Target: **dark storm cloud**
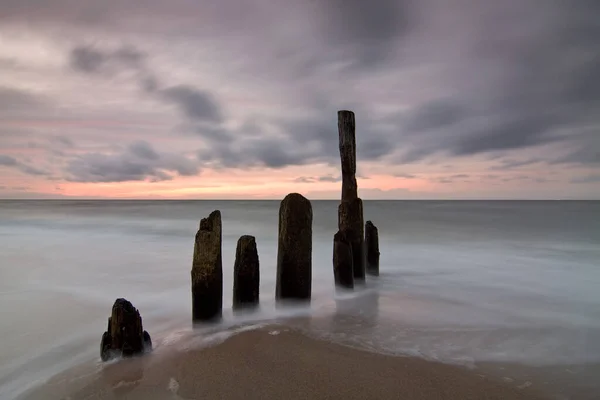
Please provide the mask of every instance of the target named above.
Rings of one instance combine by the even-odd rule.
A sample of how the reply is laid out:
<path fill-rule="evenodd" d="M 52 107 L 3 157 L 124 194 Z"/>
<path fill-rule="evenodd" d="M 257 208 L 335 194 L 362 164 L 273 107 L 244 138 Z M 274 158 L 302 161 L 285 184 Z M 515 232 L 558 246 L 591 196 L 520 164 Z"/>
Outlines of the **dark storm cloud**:
<path fill-rule="evenodd" d="M 445 96 L 425 102 L 402 115 L 399 121 L 403 134 L 410 138 L 410 144 L 400 158 L 400 162 L 416 162 L 437 153 L 453 156 L 467 156 L 493 152 L 501 154 L 551 143 L 566 143 L 580 148 L 562 161 L 593 163 L 598 156 L 588 150 L 593 142 L 577 134 L 587 126 L 600 124 L 600 114 L 595 112 L 600 106 L 600 25 L 596 17 L 600 12 L 600 2 L 591 1 L 570 3 L 546 2 L 544 7 L 536 9 L 533 2 L 511 2 L 502 9 L 490 8 L 490 12 L 481 14 L 481 28 L 472 35 L 473 41 L 461 45 L 466 56 L 462 62 L 464 72 L 455 76 L 456 84 Z M 485 89 L 475 92 L 469 89 L 478 73 L 484 73 L 491 66 L 501 68 L 502 74 L 486 83 Z M 499 167 L 514 168 L 528 164 L 508 163 Z M 486 10 L 480 3 L 473 10 Z M 496 19 L 503 29 L 495 29 Z"/>
<path fill-rule="evenodd" d="M 144 141 L 138 141 L 129 145 L 128 150 L 134 155 L 140 158 L 150 160 L 158 160 L 159 156 L 149 143 Z"/>
<path fill-rule="evenodd" d="M 209 92 L 200 90 L 187 85 L 180 85 L 161 90 L 160 93 L 162 97 L 179 107 L 186 116 L 192 120 L 212 122 L 223 122 L 222 110 L 214 98 Z"/>
<path fill-rule="evenodd" d="M 403 129 L 417 145 L 403 155 L 403 162 L 414 162 L 436 153 L 440 152 L 456 156 L 468 156 L 488 152 L 512 150 L 533 147 L 543 144 L 568 139 L 569 136 L 556 134 L 554 130 L 563 126 L 567 122 L 545 112 L 525 112 L 519 107 L 506 109 L 498 108 L 481 109 L 474 106 L 470 109 L 455 104 L 450 100 L 435 100 L 416 107 L 412 114 L 406 118 Z"/>
<path fill-rule="evenodd" d="M 20 163 L 18 167 L 21 171 L 29 175 L 36 176 L 47 176 L 49 172 L 28 165 Z"/>
<path fill-rule="evenodd" d="M 468 155 L 500 150 L 506 150 L 517 149 L 535 146 L 563 138 L 549 135 L 552 128 L 556 126 L 551 117 L 547 115 L 540 118 L 532 117 L 523 117 L 512 120 L 508 119 L 501 121 L 494 125 L 484 128 L 474 130 L 469 136 L 459 139 L 450 147 L 450 151 L 456 155 Z"/>
<path fill-rule="evenodd" d="M 3 166 L 16 166 L 18 163 L 18 161 L 13 157 L 5 155 L 0 155 L 0 165 Z"/>
<path fill-rule="evenodd" d="M 193 122 L 208 125 L 196 127 L 194 130 L 212 140 L 227 140 L 227 134 L 223 129 L 215 125 L 224 121 L 222 108 L 212 94 L 205 90 L 201 90 L 192 86 L 183 84 L 164 88 L 160 88 L 160 82 L 146 61 L 146 54 L 130 44 L 115 50 L 102 50 L 86 45 L 81 45 L 72 49 L 70 55 L 72 67 L 80 72 L 92 74 L 108 72 L 116 72 L 120 69 L 127 69 L 137 72 L 138 84 L 144 94 L 149 94 L 166 103 L 171 104 L 178 108 L 183 115 Z"/>
<path fill-rule="evenodd" d="M 9 167 L 15 168 L 24 173 L 28 175 L 37 176 L 44 176 L 48 175 L 48 172 L 42 170 L 29 165 L 20 161 L 13 157 L 5 155 L 0 155 L 0 166 Z"/>
<path fill-rule="evenodd" d="M 413 3 L 409 0 L 374 0 L 367 2 L 360 0 L 329 0 L 319 3 L 326 12 L 322 14 L 324 27 L 323 31 L 326 40 L 332 48 L 338 48 L 345 52 L 349 52 L 355 68 L 368 68 L 385 62 L 393 53 L 399 39 L 408 33 Z"/>
<path fill-rule="evenodd" d="M 71 66 L 80 72 L 96 73 L 116 68 L 126 68 L 139 72 L 142 93 L 174 106 L 193 124 L 193 130 L 206 139 L 210 148 L 199 153 L 200 160 L 227 167 L 263 166 L 277 168 L 314 162 L 339 163 L 335 110 L 346 107 L 340 99 L 356 95 L 359 100 L 354 109 L 357 113 L 357 155 L 359 160 L 386 162 L 393 152 L 398 163 L 421 162 L 431 156 L 462 157 L 491 153 L 500 157 L 517 157 L 510 153 L 549 144 L 568 145 L 568 154 L 553 162 L 598 165 L 597 138 L 576 135 L 584 127 L 600 125 L 600 23 L 600 4 L 597 0 L 561 1 L 509 0 L 498 2 L 471 2 L 464 0 L 377 0 L 369 2 L 357 0 L 332 0 L 323 2 L 310 2 L 298 7 L 297 19 L 305 18 L 304 6 L 320 19 L 306 20 L 306 29 L 292 35 L 285 47 L 289 47 L 290 65 L 274 56 L 259 64 L 261 73 L 286 78 L 281 81 L 273 80 L 273 86 L 288 84 L 299 68 L 303 70 L 308 94 L 294 92 L 293 96 L 310 98 L 326 82 L 345 91 L 326 93 L 325 107 L 307 100 L 304 105 L 322 116 L 290 121 L 270 121 L 282 129 L 281 137 L 268 137 L 255 132 L 228 131 L 224 128 L 227 117 L 224 106 L 206 89 L 170 81 L 167 76 L 156 74 L 144 52 L 132 46 L 108 50 L 86 45 L 75 47 L 71 53 Z M 168 34 L 191 41 L 209 37 L 226 54 L 231 36 L 244 38 L 248 54 L 263 49 L 266 55 L 275 54 L 276 45 L 265 37 L 277 37 L 280 22 L 292 17 L 290 7 L 251 2 L 224 1 L 210 7 L 177 0 L 167 4 L 151 0 L 135 5 L 109 0 L 101 6 L 89 1 L 59 0 L 51 6 L 42 1 L 24 2 L 2 0 L 3 17 L 36 15 L 63 21 L 86 21 L 91 18 L 107 27 L 116 19 L 127 21 L 155 21 L 150 34 Z M 405 111 L 396 116 L 392 126 L 382 127 L 368 117 L 369 108 L 380 107 L 370 90 L 387 95 L 386 102 L 405 87 L 408 94 L 401 95 L 393 106 L 402 105 Z M 353 71 L 374 72 L 364 78 L 375 82 L 372 88 L 363 81 L 350 81 L 346 69 L 330 82 L 305 65 L 337 64 L 353 65 Z M 422 81 L 396 86 L 407 70 L 430 70 L 434 72 L 423 74 Z M 252 77 L 259 68 L 232 50 L 232 61 Z M 242 21 L 230 12 L 239 6 L 258 9 Z M 206 14 L 205 22 L 170 31 L 165 29 Z M 520 168 L 527 164 L 501 162 L 500 169 Z M 381 70 L 388 78 L 382 89 L 379 74 Z M 269 18 L 263 18 L 263 6 L 269 9 Z M 236 35 L 225 35 L 233 27 L 237 28 Z M 300 48 L 303 52 L 298 59 L 293 58 Z M 201 35 L 209 30 L 216 35 Z"/>
<path fill-rule="evenodd" d="M 275 138 L 269 137 L 251 138 L 237 137 L 235 141 L 231 143 L 219 142 L 212 143 L 210 148 L 198 151 L 197 157 L 202 163 L 207 162 L 211 163 L 215 166 L 223 168 L 237 168 L 264 167 L 278 169 L 295 165 L 304 165 L 321 158 L 321 149 L 313 149 L 306 147 L 302 148 L 297 146 L 294 141 L 287 137 L 279 137 Z"/>
<path fill-rule="evenodd" d="M 148 181 L 155 182 L 173 179 L 173 173 L 183 176 L 196 176 L 200 171 L 198 163 L 182 156 L 171 154 L 158 154 L 149 143 L 139 141 L 130 144 L 125 151 L 115 154 L 87 153 L 69 161 L 66 170 L 68 174 L 67 180 L 77 182 L 105 182 Z"/>
<path fill-rule="evenodd" d="M 71 55 L 71 65 L 76 69 L 86 72 L 95 72 L 99 70 L 103 67 L 107 60 L 109 59 L 110 55 L 102 53 L 92 48 L 88 47 L 77 47 L 72 50 Z"/>
<path fill-rule="evenodd" d="M 445 128 L 463 120 L 468 111 L 454 100 L 450 99 L 440 98 L 423 104 L 416 108 L 406 120 L 403 127 L 410 133 L 419 133 L 441 128 Z"/>
<path fill-rule="evenodd" d="M 116 70 L 124 68 L 129 68 L 143 71 L 145 68 L 145 61 L 146 55 L 131 45 L 122 46 L 114 50 L 106 50 L 90 45 L 78 45 L 71 50 L 69 57 L 71 67 L 76 70 L 86 73 L 92 73 L 107 72 L 110 70 Z"/>
<path fill-rule="evenodd" d="M 260 135 L 261 129 L 259 124 L 254 123 L 254 132 L 247 134 L 245 124 L 239 129 L 233 131 L 217 130 L 222 140 L 203 134 L 210 140 L 210 148 L 198 151 L 198 159 L 203 162 L 210 162 L 224 168 L 263 167 L 279 169 L 289 166 L 304 165 L 314 163 L 323 163 L 333 166 L 339 165 L 339 139 L 336 115 L 338 110 L 327 104 L 323 110 L 313 116 L 300 119 L 277 119 L 269 122 L 281 132 L 278 136 Z M 392 152 L 395 148 L 389 145 L 384 131 L 369 123 L 366 113 L 357 129 L 357 159 L 367 161 L 378 160 Z"/>
<path fill-rule="evenodd" d="M 246 156 L 246 160 L 250 162 L 250 165 L 261 165 L 270 168 L 277 169 L 292 165 L 302 165 L 311 161 L 305 156 L 310 154 L 302 154 L 298 149 L 283 141 L 274 139 L 276 140 L 259 140 L 249 143 L 249 147 L 238 153 L 238 157 L 241 159 Z"/>

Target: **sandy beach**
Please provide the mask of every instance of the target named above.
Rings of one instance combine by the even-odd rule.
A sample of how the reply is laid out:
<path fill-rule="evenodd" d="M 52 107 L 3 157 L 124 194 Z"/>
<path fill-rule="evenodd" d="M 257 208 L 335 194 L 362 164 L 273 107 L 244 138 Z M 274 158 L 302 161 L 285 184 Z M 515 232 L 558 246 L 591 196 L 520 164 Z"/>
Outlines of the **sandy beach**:
<path fill-rule="evenodd" d="M 270 327 L 240 333 L 215 346 L 201 349 L 158 351 L 145 356 L 103 365 L 87 365 L 65 372 L 22 397 L 29 400 L 46 399 L 295 399 L 530 399 L 545 398 L 532 390 L 485 376 L 477 371 L 411 357 L 395 357 L 372 353 L 311 338 L 291 329 L 279 326 Z"/>

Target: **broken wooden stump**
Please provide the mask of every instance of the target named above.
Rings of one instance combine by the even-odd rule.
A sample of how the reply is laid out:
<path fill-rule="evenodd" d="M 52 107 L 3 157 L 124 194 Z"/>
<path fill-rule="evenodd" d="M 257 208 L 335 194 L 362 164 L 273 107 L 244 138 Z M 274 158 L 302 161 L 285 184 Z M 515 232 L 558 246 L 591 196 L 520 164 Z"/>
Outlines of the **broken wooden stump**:
<path fill-rule="evenodd" d="M 364 234 L 363 209 L 362 201 L 358 196 L 358 191 L 356 179 L 356 151 L 355 128 L 355 117 L 353 111 L 341 110 L 338 114 L 339 148 L 342 173 L 342 186 L 341 201 L 338 211 L 338 229 L 344 232 L 352 247 L 354 278 L 356 280 L 365 280 Z"/>
<path fill-rule="evenodd" d="M 343 231 L 339 231 L 334 235 L 333 244 L 333 262 L 334 278 L 336 286 L 350 289 L 354 288 L 353 258 L 351 242 Z"/>
<path fill-rule="evenodd" d="M 344 231 L 347 239 L 350 243 L 352 247 L 354 280 L 365 280 L 365 263 L 364 244 L 363 209 L 362 200 L 356 197 L 354 200 L 342 202 L 338 209 L 338 222 L 339 230 Z"/>
<path fill-rule="evenodd" d="M 118 298 L 113 305 L 111 315 L 108 320 L 108 324 L 107 331 L 103 334 L 100 347 L 101 358 L 104 362 L 117 357 L 128 357 L 144 353 L 152 350 L 152 344 L 150 336 L 147 331 L 143 331 L 142 320 L 138 310 L 130 302 L 123 298 Z"/>
<path fill-rule="evenodd" d="M 290 193 L 281 201 L 279 212 L 279 222 L 277 266 L 276 295 L 277 300 L 288 299 L 306 300 L 311 298 L 312 270 L 312 220 L 313 216 L 311 202 L 299 193 Z"/>
<path fill-rule="evenodd" d="M 191 277 L 192 297 L 192 313 L 194 321 L 207 321 L 221 318 L 222 312 L 223 278 L 222 265 L 222 233 L 221 214 L 219 210 L 215 210 L 208 217 L 201 220 L 199 229 L 196 235 L 195 240 Z"/>
<path fill-rule="evenodd" d="M 379 276 L 379 260 L 380 256 L 378 240 L 378 229 L 371 221 L 367 221 L 365 227 L 365 236 L 366 258 L 366 270 L 369 275 Z"/>
<path fill-rule="evenodd" d="M 235 308 L 251 307 L 259 304 L 259 286 L 260 282 L 259 263 L 256 241 L 254 236 L 245 235 L 240 237 L 237 243 L 236 256 L 234 266 L 233 306 Z"/>

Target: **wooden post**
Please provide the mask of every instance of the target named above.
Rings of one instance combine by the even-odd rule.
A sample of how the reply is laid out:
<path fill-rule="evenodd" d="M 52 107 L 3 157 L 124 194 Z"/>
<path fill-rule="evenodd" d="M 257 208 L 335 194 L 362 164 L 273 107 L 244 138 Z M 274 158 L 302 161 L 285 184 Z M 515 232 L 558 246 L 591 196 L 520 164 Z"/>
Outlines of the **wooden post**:
<path fill-rule="evenodd" d="M 334 277 L 336 286 L 350 289 L 354 288 L 353 262 L 352 249 L 351 243 L 348 239 L 343 231 L 339 231 L 334 235 L 333 246 L 333 263 Z"/>
<path fill-rule="evenodd" d="M 118 298 L 112 306 L 111 316 L 108 320 L 108 324 L 107 331 L 103 334 L 100 347 L 101 359 L 105 361 L 122 356 L 126 357 L 135 355 L 152 350 L 152 344 L 150 336 L 147 332 L 143 330 L 142 319 L 139 312 L 130 302 L 123 298 Z"/>
<path fill-rule="evenodd" d="M 340 153 L 342 176 L 342 193 L 341 197 L 342 201 L 350 201 L 358 197 L 357 191 L 356 170 L 356 151 L 355 128 L 355 114 L 351 111 L 342 110 L 338 112 L 339 151 Z"/>
<path fill-rule="evenodd" d="M 287 299 L 308 300 L 311 296 L 312 272 L 312 220 L 313 216 L 311 202 L 299 193 L 290 193 L 281 201 L 279 212 L 279 222 L 277 266 L 276 300 Z"/>
<path fill-rule="evenodd" d="M 234 271 L 233 304 L 234 308 L 252 307 L 258 305 L 259 301 L 259 283 L 260 285 L 259 260 L 255 237 L 253 236 L 245 235 L 240 237 L 237 243 Z"/>
<path fill-rule="evenodd" d="M 206 321 L 220 318 L 222 314 L 223 275 L 222 270 L 222 235 L 221 214 L 219 210 L 215 210 L 208 217 L 201 220 L 199 229 L 196 235 L 195 240 L 193 263 L 191 272 L 192 290 L 192 312 L 194 321 Z"/>
<path fill-rule="evenodd" d="M 367 221 L 365 227 L 365 241 L 367 266 L 366 270 L 369 275 L 379 276 L 379 260 L 380 256 L 378 240 L 378 229 L 371 221 Z"/>
<path fill-rule="evenodd" d="M 354 280 L 365 280 L 364 234 L 363 211 L 362 199 L 358 198 L 356 175 L 356 151 L 355 128 L 355 117 L 353 111 L 341 110 L 338 114 L 339 146 L 342 174 L 342 188 L 341 201 L 338 211 L 338 229 L 344 232 L 352 247 Z"/>

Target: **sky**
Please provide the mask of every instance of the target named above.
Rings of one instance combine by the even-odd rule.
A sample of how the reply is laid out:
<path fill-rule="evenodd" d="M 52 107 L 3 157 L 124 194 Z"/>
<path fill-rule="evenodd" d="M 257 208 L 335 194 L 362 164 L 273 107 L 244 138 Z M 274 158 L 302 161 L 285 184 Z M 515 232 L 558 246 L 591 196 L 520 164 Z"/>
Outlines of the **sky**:
<path fill-rule="evenodd" d="M 339 199 L 341 184 L 336 111 L 344 109 L 355 111 L 359 195 L 364 199 L 600 199 L 600 0 L 309 0 L 287 1 L 265 0 L 0 0 L 0 198 L 278 199 L 293 191 L 314 199 Z"/>

